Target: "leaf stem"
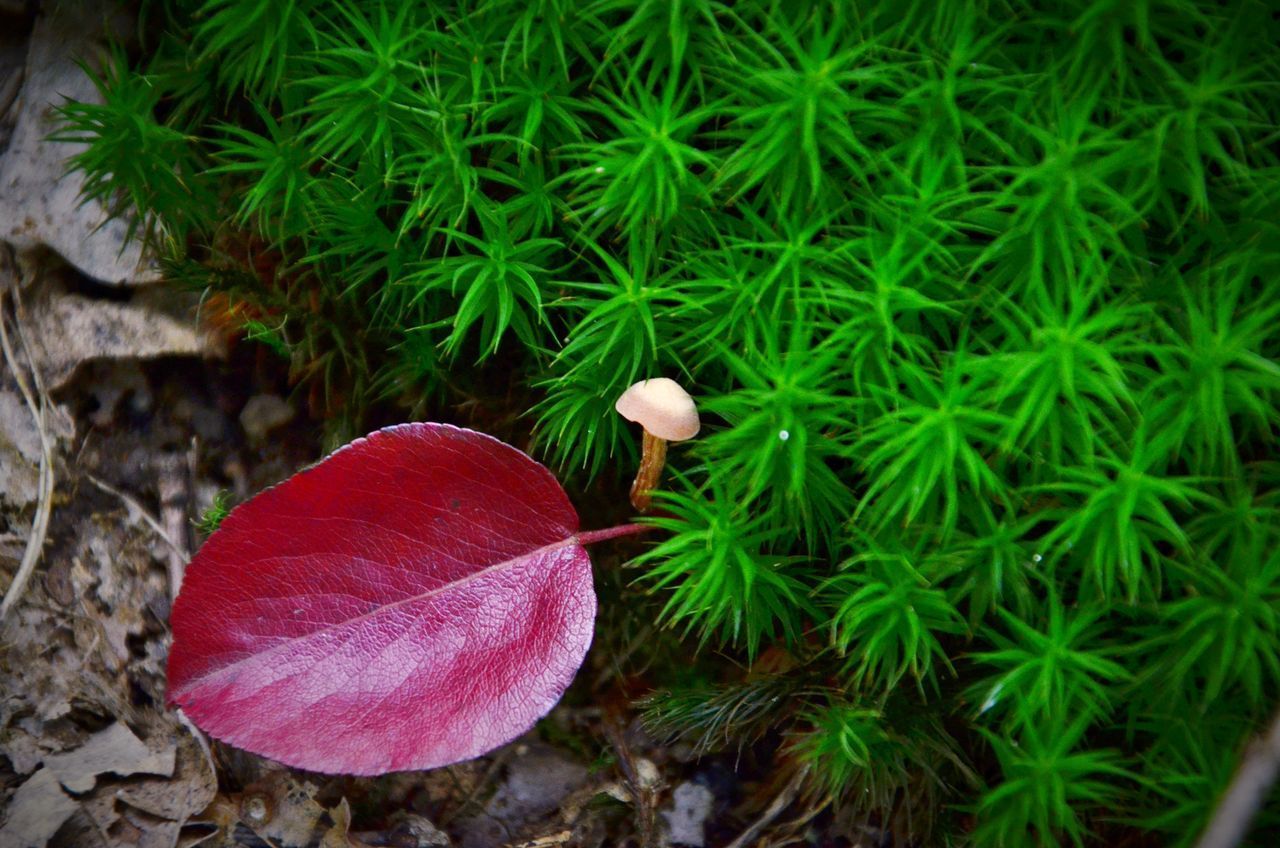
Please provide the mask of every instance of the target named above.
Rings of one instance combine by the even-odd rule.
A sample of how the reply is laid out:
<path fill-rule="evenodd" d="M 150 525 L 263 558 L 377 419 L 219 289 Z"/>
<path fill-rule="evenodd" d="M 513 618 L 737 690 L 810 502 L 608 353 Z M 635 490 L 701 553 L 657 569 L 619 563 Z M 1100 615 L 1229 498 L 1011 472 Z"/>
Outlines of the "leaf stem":
<path fill-rule="evenodd" d="M 618 537 L 646 532 L 652 528 L 648 525 L 630 523 L 599 530 L 586 531 L 576 534 L 576 538 L 579 544 L 585 545 Z"/>

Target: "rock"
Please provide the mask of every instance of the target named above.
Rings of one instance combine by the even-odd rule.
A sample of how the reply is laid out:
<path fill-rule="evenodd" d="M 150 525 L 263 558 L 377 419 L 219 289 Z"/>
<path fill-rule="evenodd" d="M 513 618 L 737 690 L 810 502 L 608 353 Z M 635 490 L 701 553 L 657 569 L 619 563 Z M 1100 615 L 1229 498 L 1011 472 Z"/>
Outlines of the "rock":
<path fill-rule="evenodd" d="M 705 844 L 705 824 L 711 818 L 714 802 L 714 796 L 710 789 L 700 783 L 692 782 L 685 782 L 676 787 L 673 793 L 671 808 L 662 810 L 660 814 L 667 823 L 667 836 L 670 844 L 702 848 Z"/>
<path fill-rule="evenodd" d="M 68 99 L 101 103 L 95 87 L 76 61 L 100 61 L 103 55 L 104 21 L 124 35 L 132 24 L 103 7 L 99 13 L 86 14 L 80 3 L 47 3 L 31 32 L 22 86 L 12 104 L 14 124 L 8 147 L 0 158 L 0 240 L 8 241 L 24 256 L 48 247 L 88 276 L 113 285 L 159 280 L 159 268 L 143 254 L 139 241 L 124 244 L 127 223 L 119 219 L 109 220 L 105 208 L 98 202 L 81 203 L 82 175 L 65 173 L 67 159 L 83 150 L 83 145 L 47 141 L 46 137 L 58 129 L 55 108 Z"/>
<path fill-rule="evenodd" d="M 435 826 L 430 820 L 420 815 L 404 814 L 403 818 L 396 823 L 388 834 L 387 843 L 393 845 L 403 845 L 412 848 L 449 848 L 451 842 L 448 835 Z"/>
<path fill-rule="evenodd" d="M 25 77 L 28 28 L 25 19 L 6 10 L 6 0 L 0 0 L 0 156 L 7 149 L 16 117 L 15 103 Z"/>
<path fill-rule="evenodd" d="M 83 362 L 100 359 L 143 359 L 180 355 L 211 356 L 221 354 L 212 337 L 198 330 L 191 316 L 163 292 L 145 289 L 126 302 L 98 299 L 72 293 L 52 292 L 43 297 L 28 298 L 26 303 L 27 335 L 47 386 L 53 392 L 65 385 Z"/>
<path fill-rule="evenodd" d="M 293 419 L 295 411 L 284 399 L 272 394 L 259 394 L 249 398 L 239 416 L 240 423 L 252 445 L 260 445 L 265 443 L 267 435 L 274 430 L 283 426 Z"/>
<path fill-rule="evenodd" d="M 508 842 L 521 827 L 555 810 L 566 797 L 585 783 L 589 773 L 585 767 L 548 748 L 535 748 L 515 757 L 508 769 L 506 778 L 486 805 L 483 813 L 459 822 L 460 841 L 463 848 L 486 848 Z"/>
<path fill-rule="evenodd" d="M 130 399 L 131 412 L 141 414 L 150 412 L 154 402 L 148 383 L 137 361 L 133 359 L 118 360 L 96 360 L 88 364 L 85 383 L 97 407 L 88 416 L 90 423 L 99 429 L 107 429 L 114 423 L 118 408 L 126 398 Z"/>
<path fill-rule="evenodd" d="M 565 797 L 584 783 L 588 774 L 585 767 L 551 750 L 531 752 L 513 761 L 504 782 L 486 806 L 486 813 L 509 823 L 526 821 L 554 810 Z"/>
<path fill-rule="evenodd" d="M 226 441 L 230 434 L 231 426 L 229 419 L 218 409 L 185 394 L 174 401 L 168 406 L 175 421 L 192 429 L 201 440 L 206 442 L 219 443 Z"/>

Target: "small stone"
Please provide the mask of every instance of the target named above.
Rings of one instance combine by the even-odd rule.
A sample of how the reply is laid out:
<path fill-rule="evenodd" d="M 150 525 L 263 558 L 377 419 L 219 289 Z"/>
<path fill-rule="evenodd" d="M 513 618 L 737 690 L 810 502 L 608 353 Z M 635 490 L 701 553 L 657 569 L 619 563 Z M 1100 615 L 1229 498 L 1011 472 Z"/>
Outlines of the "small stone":
<path fill-rule="evenodd" d="M 406 814 L 404 818 L 395 825 L 389 835 L 389 844 L 409 846 L 413 848 L 448 848 L 452 844 L 449 836 L 438 828 L 428 819 L 420 815 Z"/>
<path fill-rule="evenodd" d="M 714 796 L 710 789 L 703 785 L 693 782 L 685 782 L 676 787 L 673 793 L 672 808 L 668 810 L 663 810 L 659 813 L 666 821 L 668 828 L 668 840 L 670 844 L 702 848 L 705 844 L 705 826 L 712 813 Z"/>
<path fill-rule="evenodd" d="M 457 830 L 462 848 L 485 848 L 506 843 L 522 826 L 556 809 L 566 797 L 583 785 L 589 776 L 587 768 L 550 748 L 521 744 L 527 753 L 513 757 L 507 771 L 507 775 L 481 813 L 457 822 Z"/>
<path fill-rule="evenodd" d="M 102 429 L 110 428 L 113 423 L 122 400 L 130 398 L 129 413 L 144 415 L 151 411 L 153 399 L 145 377 L 137 361 L 132 359 L 106 359 L 87 362 L 85 375 L 90 394 L 98 407 L 88 415 L 93 426 Z"/>
<path fill-rule="evenodd" d="M 295 415 L 294 409 L 281 397 L 271 394 L 260 394 L 252 397 L 246 403 L 239 416 L 240 423 L 251 444 L 260 445 L 264 443 L 268 434 L 290 422 Z"/>

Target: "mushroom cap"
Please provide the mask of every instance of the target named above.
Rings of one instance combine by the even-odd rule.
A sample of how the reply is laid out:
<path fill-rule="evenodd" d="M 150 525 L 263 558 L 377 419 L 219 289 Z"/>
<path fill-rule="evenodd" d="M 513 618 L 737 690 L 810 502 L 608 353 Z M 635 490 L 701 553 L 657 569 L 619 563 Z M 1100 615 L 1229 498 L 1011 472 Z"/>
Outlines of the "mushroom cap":
<path fill-rule="evenodd" d="M 629 387 L 615 403 L 615 410 L 627 420 L 640 423 L 644 429 L 655 437 L 671 441 L 681 441 L 694 437 L 700 430 L 700 421 L 694 400 L 679 384 L 668 378 L 656 378 L 638 382 Z"/>

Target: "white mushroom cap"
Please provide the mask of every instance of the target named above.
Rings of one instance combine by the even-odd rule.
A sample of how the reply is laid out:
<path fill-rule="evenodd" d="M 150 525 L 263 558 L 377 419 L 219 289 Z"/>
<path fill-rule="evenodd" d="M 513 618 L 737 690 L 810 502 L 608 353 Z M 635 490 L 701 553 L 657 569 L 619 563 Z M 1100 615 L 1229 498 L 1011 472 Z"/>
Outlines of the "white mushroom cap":
<path fill-rule="evenodd" d="M 615 405 L 615 410 L 627 420 L 640 423 L 644 429 L 656 437 L 670 441 L 681 441 L 694 437 L 700 430 L 700 421 L 693 398 L 678 384 L 669 378 L 655 378 L 635 383 L 620 396 Z"/>

